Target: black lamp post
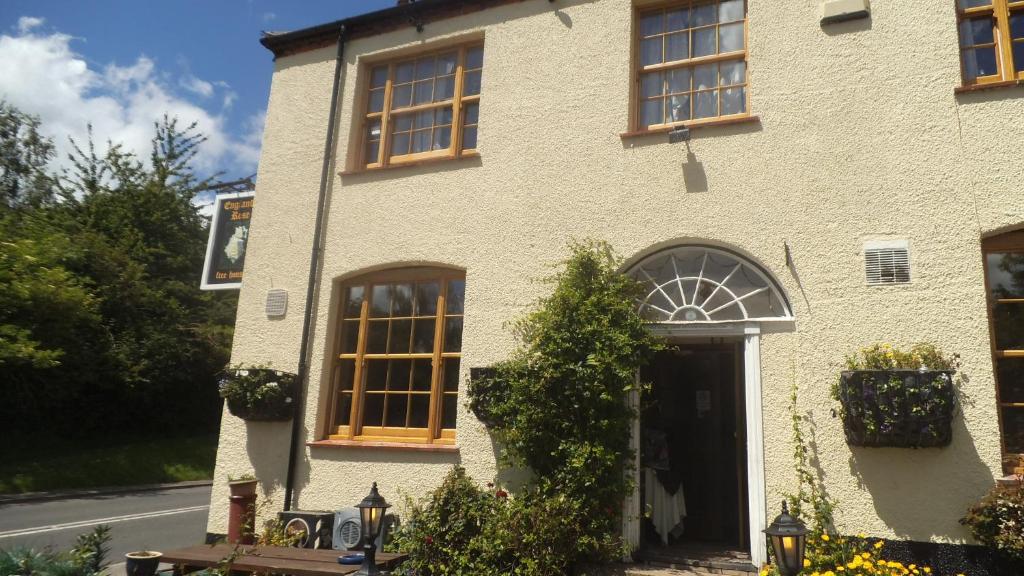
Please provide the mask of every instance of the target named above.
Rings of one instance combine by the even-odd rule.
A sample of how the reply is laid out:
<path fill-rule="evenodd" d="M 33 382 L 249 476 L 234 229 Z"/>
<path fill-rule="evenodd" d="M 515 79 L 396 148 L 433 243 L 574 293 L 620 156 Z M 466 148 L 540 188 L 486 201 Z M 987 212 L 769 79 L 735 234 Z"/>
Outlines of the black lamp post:
<path fill-rule="evenodd" d="M 353 576 L 377 576 L 381 573 L 375 563 L 376 541 L 381 532 L 385 512 L 390 506 L 378 492 L 376 482 L 374 482 L 369 494 L 356 506 L 360 512 L 362 537 L 364 542 L 364 559 L 359 571 Z"/>
<path fill-rule="evenodd" d="M 795 576 L 802 570 L 805 555 L 807 528 L 799 519 L 790 515 L 787 504 L 783 500 L 782 507 L 782 512 L 764 532 L 769 538 L 774 551 L 779 570 L 784 576 Z"/>

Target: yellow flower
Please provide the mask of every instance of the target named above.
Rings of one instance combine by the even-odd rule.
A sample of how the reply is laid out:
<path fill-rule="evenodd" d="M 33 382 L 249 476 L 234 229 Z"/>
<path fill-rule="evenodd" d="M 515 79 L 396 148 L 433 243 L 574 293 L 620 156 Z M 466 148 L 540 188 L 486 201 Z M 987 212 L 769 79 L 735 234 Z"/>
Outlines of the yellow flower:
<path fill-rule="evenodd" d="M 821 540 L 828 542 L 830 539 L 829 535 L 827 534 L 822 534 L 821 536 Z"/>
<path fill-rule="evenodd" d="M 874 548 L 877 549 L 881 549 L 884 545 L 885 544 L 881 541 L 874 543 Z"/>
<path fill-rule="evenodd" d="M 767 568 L 763 568 L 760 573 L 759 576 L 767 576 L 769 573 L 769 569 Z"/>
<path fill-rule="evenodd" d="M 923 570 L 925 574 L 930 574 L 931 572 L 931 571 L 930 567 L 924 567 Z"/>
<path fill-rule="evenodd" d="M 858 538 L 862 539 L 866 538 L 866 535 L 862 532 L 860 533 L 858 533 L 857 536 Z"/>
<path fill-rule="evenodd" d="M 867 559 L 871 557 L 871 554 L 868 552 L 863 552 L 861 555 L 862 558 Z"/>
<path fill-rule="evenodd" d="M 811 566 L 811 562 L 809 559 L 805 558 L 803 562 L 803 567 L 806 568 L 810 567 Z"/>

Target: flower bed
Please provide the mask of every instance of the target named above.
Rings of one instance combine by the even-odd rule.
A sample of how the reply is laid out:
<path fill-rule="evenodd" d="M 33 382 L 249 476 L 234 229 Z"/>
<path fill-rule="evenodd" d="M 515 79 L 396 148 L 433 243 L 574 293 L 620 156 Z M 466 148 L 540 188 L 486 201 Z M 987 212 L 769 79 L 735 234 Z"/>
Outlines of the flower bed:
<path fill-rule="evenodd" d="M 247 421 L 282 421 L 291 419 L 293 415 L 293 397 L 296 381 L 296 375 L 262 366 L 240 367 L 227 370 L 220 384 L 220 396 L 225 399 L 230 413 Z"/>

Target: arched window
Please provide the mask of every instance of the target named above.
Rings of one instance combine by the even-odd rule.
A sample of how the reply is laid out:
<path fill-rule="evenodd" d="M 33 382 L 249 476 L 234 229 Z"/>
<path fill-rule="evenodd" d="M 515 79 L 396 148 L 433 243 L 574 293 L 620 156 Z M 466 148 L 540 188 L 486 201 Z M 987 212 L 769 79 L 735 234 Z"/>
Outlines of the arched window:
<path fill-rule="evenodd" d="M 329 437 L 336 440 L 382 440 L 454 444 L 463 321 L 464 273 L 456 270 L 423 267 L 384 271 L 345 282 L 341 287 L 333 378 L 332 426 Z"/>
<path fill-rule="evenodd" d="M 727 250 L 703 246 L 682 246 L 658 252 L 642 260 L 629 271 L 630 275 L 644 284 L 646 292 L 640 303 L 640 311 L 644 318 L 657 323 L 709 323 L 754 320 L 775 320 L 792 318 L 789 306 L 781 290 L 773 279 L 758 266 Z"/>

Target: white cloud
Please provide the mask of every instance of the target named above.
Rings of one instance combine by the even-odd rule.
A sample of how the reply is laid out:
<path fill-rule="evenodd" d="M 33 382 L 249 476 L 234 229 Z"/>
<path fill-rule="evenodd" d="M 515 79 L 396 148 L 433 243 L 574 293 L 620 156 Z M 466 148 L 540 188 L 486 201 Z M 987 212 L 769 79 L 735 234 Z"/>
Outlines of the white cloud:
<path fill-rule="evenodd" d="M 0 98 L 25 112 L 37 115 L 42 119 L 44 132 L 54 140 L 58 153 L 57 166 L 67 166 L 70 147 L 68 135 L 84 146 L 87 140 L 87 126 L 91 122 L 99 153 L 104 151 L 107 140 L 121 144 L 144 160 L 148 158 L 155 123 L 165 115 L 178 118 L 180 127 L 194 123 L 207 138 L 196 158 L 196 168 L 203 172 L 226 171 L 228 176 L 254 173 L 261 141 L 252 137 L 252 119 L 246 124 L 244 136 L 236 137 L 227 131 L 225 112 L 236 96 L 224 82 L 207 82 L 187 73 L 178 82 L 186 95 L 195 94 L 203 100 L 220 91 L 224 96 L 213 102 L 229 104 L 214 112 L 178 93 L 166 82 L 170 75 L 159 71 L 155 61 L 141 54 L 131 66 L 108 64 L 100 70 L 92 68 L 85 58 L 71 50 L 72 37 L 62 33 L 36 34 L 31 31 L 43 23 L 41 19 L 24 17 L 19 20 L 19 33 L 15 35 L 0 34 Z"/>
<path fill-rule="evenodd" d="M 32 30 L 32 29 L 42 25 L 45 21 L 43 18 L 37 17 L 24 16 L 19 18 L 17 27 L 20 34 L 25 34 Z"/>

